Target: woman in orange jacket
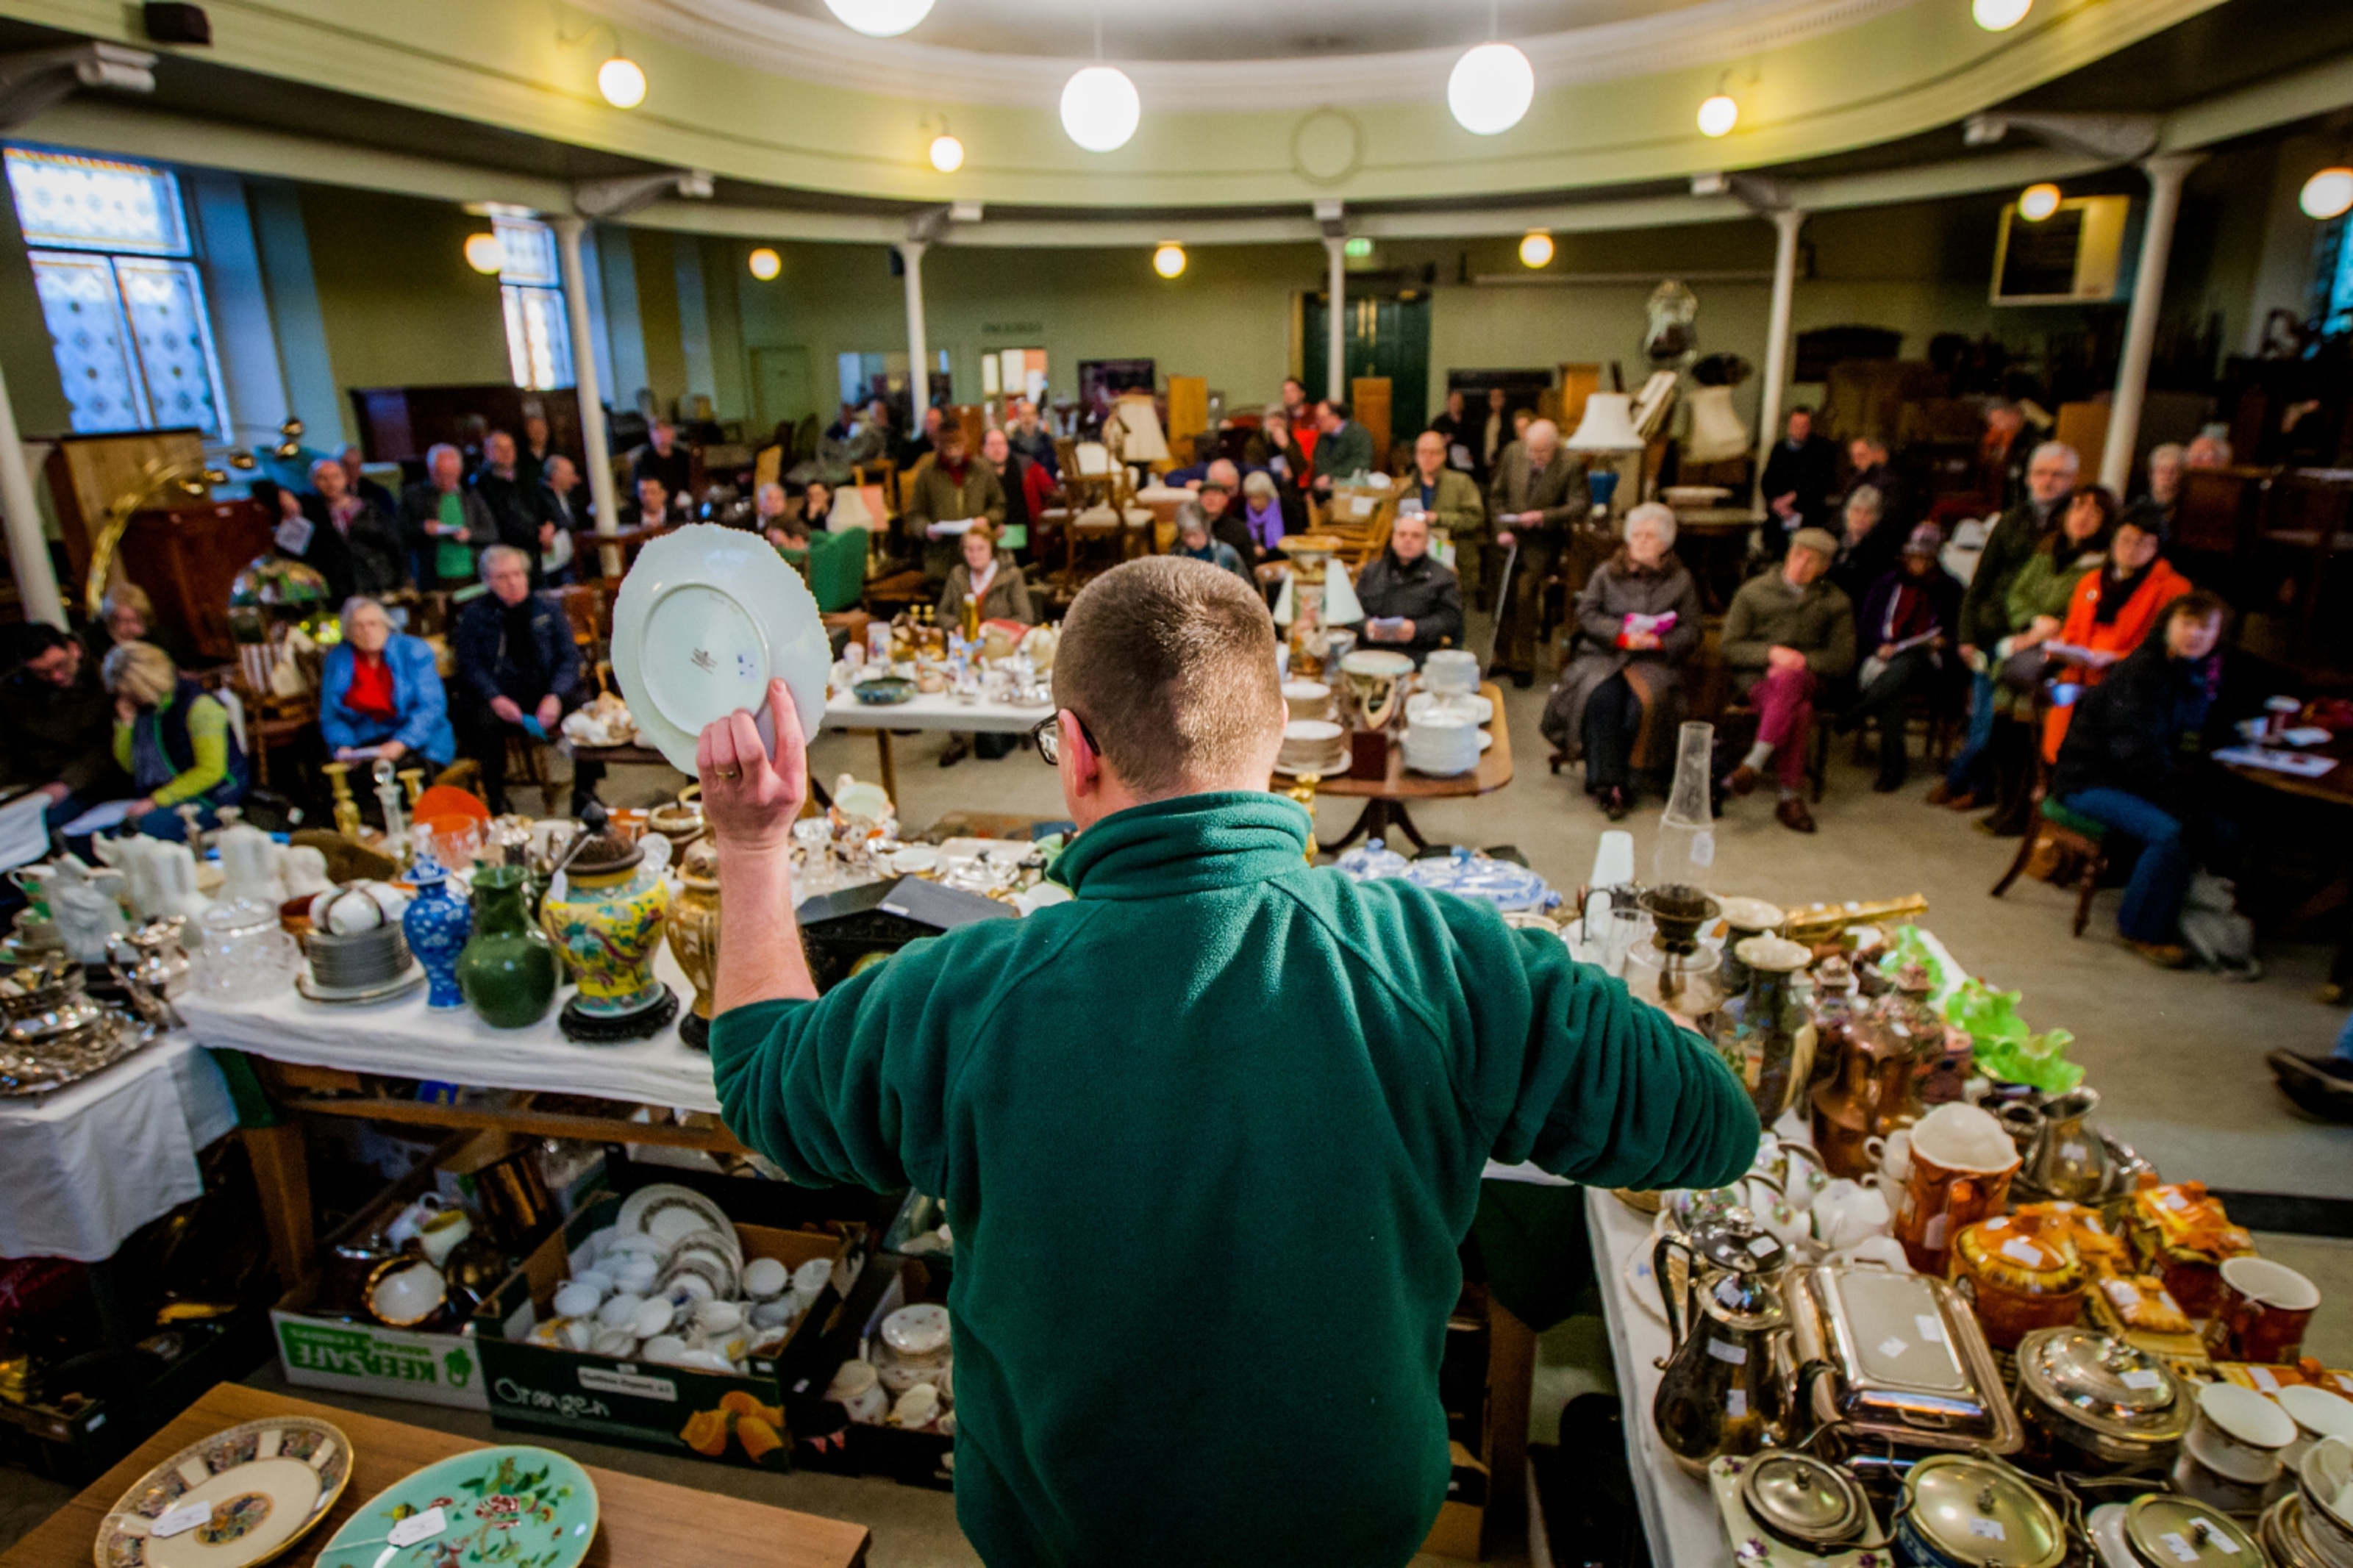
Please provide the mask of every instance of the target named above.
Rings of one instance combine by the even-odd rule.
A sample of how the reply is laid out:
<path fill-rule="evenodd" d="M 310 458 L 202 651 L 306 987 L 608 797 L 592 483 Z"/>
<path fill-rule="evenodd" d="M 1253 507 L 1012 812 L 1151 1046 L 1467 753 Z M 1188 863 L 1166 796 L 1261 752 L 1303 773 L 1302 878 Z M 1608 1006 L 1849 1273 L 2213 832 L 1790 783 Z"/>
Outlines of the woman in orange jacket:
<path fill-rule="evenodd" d="M 2159 556 L 2161 539 L 2143 523 L 2127 515 L 2116 525 L 2107 561 L 2098 572 L 2086 574 L 2074 592 L 2060 633 L 2047 646 L 2056 659 L 2057 693 L 2064 700 L 2047 713 L 2042 744 L 2045 761 L 2055 764 L 2073 711 L 2075 696 L 2104 679 L 2107 670 L 2137 648 L 2172 602 L 2191 590 L 2191 583 Z"/>

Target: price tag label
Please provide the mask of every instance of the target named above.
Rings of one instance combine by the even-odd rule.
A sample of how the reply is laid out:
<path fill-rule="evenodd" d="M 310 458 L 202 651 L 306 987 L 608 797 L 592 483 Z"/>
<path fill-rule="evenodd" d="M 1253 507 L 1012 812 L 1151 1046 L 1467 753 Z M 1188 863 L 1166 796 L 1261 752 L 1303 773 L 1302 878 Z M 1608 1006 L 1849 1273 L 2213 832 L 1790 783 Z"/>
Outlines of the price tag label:
<path fill-rule="evenodd" d="M 1748 1358 L 1748 1352 L 1745 1347 L 1711 1338 L 1708 1344 L 1708 1353 L 1713 1357 L 1733 1365 L 1743 1365 Z"/>
<path fill-rule="evenodd" d="M 2259 1364 L 2250 1364 L 2247 1369 L 2257 1387 L 2264 1393 L 2276 1393 L 2281 1386 L 2275 1376 L 2269 1369 Z"/>
<path fill-rule="evenodd" d="M 387 1532 L 386 1542 L 398 1549 L 438 1537 L 447 1528 L 443 1510 L 438 1506 L 395 1522 Z"/>
<path fill-rule="evenodd" d="M 1892 1335 L 1881 1342 L 1878 1348 L 1882 1354 L 1891 1359 L 1900 1358 L 1910 1347 L 1909 1343 L 1899 1337 Z"/>
<path fill-rule="evenodd" d="M 150 1531 L 151 1537 L 166 1539 L 185 1532 L 207 1521 L 211 1517 L 213 1506 L 209 1501 L 199 1501 L 182 1505 L 166 1512 L 155 1521 Z"/>
<path fill-rule="evenodd" d="M 1779 1248 L 1780 1243 L 1777 1237 L 1768 1235 L 1756 1237 L 1748 1244 L 1746 1249 L 1756 1256 L 1761 1258 L 1768 1255 Z"/>
<path fill-rule="evenodd" d="M 2160 1373 L 2153 1369 L 2135 1369 L 2119 1373 L 2119 1381 L 2127 1388 L 2138 1391 L 2150 1391 L 2162 1387 L 2163 1378 Z"/>
<path fill-rule="evenodd" d="M 2169 1531 L 2162 1533 L 2159 1538 L 2178 1561 L 2184 1563 L 2195 1563 L 2199 1559 L 2199 1552 L 2181 1533 Z"/>
<path fill-rule="evenodd" d="M 2188 1204 L 2179 1191 L 2169 1188 L 2159 1191 L 2156 1200 L 2161 1206 L 2173 1211 L 2179 1211 L 2187 1207 Z"/>
<path fill-rule="evenodd" d="M 2006 1541 L 2006 1530 L 1999 1520 L 1980 1517 L 1970 1520 L 1968 1525 L 1970 1534 L 1978 1538 L 1995 1542 Z"/>
<path fill-rule="evenodd" d="M 2071 1142 L 2061 1144 L 2060 1153 L 2064 1160 L 2079 1162 L 2086 1158 L 2088 1152 L 2084 1144 Z"/>
<path fill-rule="evenodd" d="M 2021 1237 L 2006 1240 L 1999 1249 L 2003 1256 L 2030 1268 L 2040 1268 L 2043 1261 L 2042 1252 L 2033 1243 Z"/>
<path fill-rule="evenodd" d="M 1729 1417 L 1736 1419 L 1745 1418 L 1748 1413 L 1746 1389 L 1736 1387 L 1727 1391 L 1726 1403 L 1726 1413 Z"/>
<path fill-rule="evenodd" d="M 1920 1339 L 1928 1343 L 1945 1343 L 1944 1327 L 1940 1318 L 1931 1314 L 1915 1315 L 1915 1330 Z"/>

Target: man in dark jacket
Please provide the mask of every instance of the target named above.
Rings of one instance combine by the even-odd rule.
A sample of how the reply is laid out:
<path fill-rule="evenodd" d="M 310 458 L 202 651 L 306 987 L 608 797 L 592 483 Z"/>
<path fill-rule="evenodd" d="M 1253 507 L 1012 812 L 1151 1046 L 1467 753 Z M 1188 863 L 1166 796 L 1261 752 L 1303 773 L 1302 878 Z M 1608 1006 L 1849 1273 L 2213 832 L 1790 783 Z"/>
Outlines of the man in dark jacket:
<path fill-rule="evenodd" d="M 427 455 L 427 479 L 406 486 L 400 501 L 400 527 L 411 557 L 414 578 L 422 588 L 460 589 L 478 576 L 477 552 L 497 540 L 497 524 L 480 496 L 464 486 L 463 456 L 455 446 L 444 443 L 430 447 Z"/>
<path fill-rule="evenodd" d="M 1838 550 L 1826 577 L 1860 607 L 1884 576 L 1897 565 L 1906 537 L 1894 520 L 1886 514 L 1880 491 L 1863 485 L 1850 491 L 1843 507 L 1844 530 L 1840 538 Z"/>
<path fill-rule="evenodd" d="M 322 457 L 311 465 L 312 492 L 299 498 L 303 520 L 310 525 L 311 538 L 299 557 L 326 577 L 332 603 L 339 606 L 354 594 L 377 597 L 408 585 L 408 552 L 396 521 L 349 489 L 348 472 L 337 459 Z"/>
<path fill-rule="evenodd" d="M 1498 674 L 1508 671 L 1522 689 L 1534 684 L 1544 578 L 1575 541 L 1575 532 L 1590 508 L 1584 468 L 1564 449 L 1557 427 L 1548 419 L 1531 423 L 1524 439 L 1505 447 L 1496 460 L 1488 502 L 1494 542 L 1507 552 L 1517 545 L 1516 561 L 1507 556 L 1510 584 L 1502 588 L 1494 668 Z"/>
<path fill-rule="evenodd" d="M 1335 484 L 1346 481 L 1356 474 L 1376 471 L 1381 465 L 1381 457 L 1376 451 L 1371 433 L 1362 425 L 1354 421 L 1348 403 L 1338 399 L 1326 399 L 1316 405 L 1316 424 L 1319 434 L 1313 456 L 1312 489 L 1318 498 L 1329 501 Z"/>
<path fill-rule="evenodd" d="M 2118 929 L 2127 946 L 2160 967 L 2182 967 L 2189 956 L 2179 941 L 2179 916 L 2195 863 L 2190 839 L 2212 827 L 2199 797 L 2199 768 L 2227 728 L 2220 642 L 2228 611 L 2220 596 L 2196 589 L 2176 600 L 2168 610 L 2161 635 L 2151 637 L 2078 700 L 2052 775 L 2051 795 L 2068 810 L 2107 826 L 2113 845 L 2121 840 L 2139 850 L 2118 914 Z"/>
<path fill-rule="evenodd" d="M 1868 487 L 1879 495 L 1883 518 L 1901 539 L 1912 524 L 1904 481 L 1892 461 L 1890 450 L 1885 442 L 1874 437 L 1859 437 L 1849 443 L 1848 457 L 1852 471 L 1846 494 L 1850 500 L 1862 488 Z"/>
<path fill-rule="evenodd" d="M 1292 1568 L 1401 1568 L 1424 1539 L 1447 1494 L 1450 1447 L 1438 1374 L 1485 1161 L 1525 1162 L 1596 1186 L 1711 1186 L 1747 1169 L 1758 1135 L 1748 1097 L 1713 1050 L 1540 933 L 1510 931 L 1489 907 L 1393 879 L 1359 882 L 1308 865 L 1309 814 L 1265 787 L 1285 729 L 1273 627 L 1258 593 L 1226 573 L 1163 555 L 1098 576 L 1071 605 L 1053 673 L 1055 714 L 1038 738 L 1080 830 L 1054 875 L 1075 896 L 1023 920 L 979 921 L 861 968 L 820 996 L 795 922 L 791 828 L 808 784 L 803 728 L 782 681 L 770 686 L 773 751 L 741 710 L 703 731 L 698 769 L 728 889 L 710 1054 L 726 1125 L 796 1182 L 938 1194 L 956 1224 L 955 1364 L 955 1506 L 962 1529 L 988 1563 L 1285 1564 Z M 1092 1247 L 1083 1237 L 1107 1206 L 1144 1245 Z M 1305 1300 L 1345 1301 L 1345 1311 L 1301 1311 Z"/>
<path fill-rule="evenodd" d="M 1801 528 L 1822 528 L 1829 519 L 1829 498 L 1835 483 L 1837 458 L 1832 444 L 1813 433 L 1812 410 L 1799 406 L 1788 414 L 1785 438 L 1775 446 L 1766 462 L 1761 489 L 1768 510 L 1763 538 L 1767 556 L 1778 559 L 1786 552 L 1791 536 Z"/>
<path fill-rule="evenodd" d="M 0 683 L 0 777 L 12 786 L 32 785 L 49 797 L 47 819 L 52 828 L 71 821 L 94 804 L 130 795 L 132 784 L 112 757 L 113 700 L 100 680 L 97 666 L 79 640 L 54 626 L 35 622 L 18 635 L 23 662 Z"/>
<path fill-rule="evenodd" d="M 1364 635 L 1367 646 L 1388 647 L 1408 654 L 1419 668 L 1432 650 L 1459 644 L 1463 637 L 1463 609 L 1458 574 L 1429 555 L 1430 530 L 1427 513 L 1399 513 L 1394 521 L 1388 550 L 1363 568 L 1355 589 L 1366 613 Z"/>
<path fill-rule="evenodd" d="M 1906 731 L 1910 697 L 1917 691 L 1940 703 L 1947 691 L 1948 653 L 1956 640 L 1961 586 L 1938 563 L 1944 539 L 1935 523 L 1922 523 L 1904 544 L 1900 566 L 1884 574 L 1868 593 L 1858 618 L 1859 647 L 1869 651 L 1860 672 L 1860 694 L 1840 715 L 1834 727 L 1842 734 L 1875 721 L 1879 732 L 1879 769 L 1873 790 L 1883 795 L 1902 788 L 1907 771 Z"/>
<path fill-rule="evenodd" d="M 400 510 L 398 498 L 384 486 L 364 475 L 364 455 L 358 445 L 346 445 L 342 448 L 338 460 L 345 474 L 347 490 L 375 506 L 388 518 L 398 519 Z"/>
<path fill-rule="evenodd" d="M 661 479 L 667 495 L 682 498 L 691 492 L 691 456 L 688 447 L 678 441 L 675 426 L 666 420 L 657 419 L 650 424 L 648 445 L 638 449 L 632 458 L 631 489 L 649 476 Z"/>
<path fill-rule="evenodd" d="M 532 563 L 532 578 L 535 586 L 541 580 L 539 563 L 543 527 L 554 521 L 535 473 L 527 469 L 519 460 L 515 438 L 504 430 L 492 430 L 484 440 L 484 464 L 472 478 L 472 488 L 491 513 L 498 542 L 525 552 Z"/>
<path fill-rule="evenodd" d="M 456 675 L 450 692 L 450 711 L 462 754 L 475 759 L 481 767 L 483 797 L 495 814 L 506 813 L 507 742 L 518 735 L 533 744 L 553 739 L 564 714 L 585 699 L 583 662 L 567 616 L 552 596 L 534 593 L 529 584 L 533 557 L 520 548 L 501 544 L 484 551 L 480 576 L 490 591 L 469 604 L 457 618 L 452 639 Z M 604 774 L 601 763 L 576 762 L 572 807 L 575 816 L 593 796 L 595 784 Z"/>

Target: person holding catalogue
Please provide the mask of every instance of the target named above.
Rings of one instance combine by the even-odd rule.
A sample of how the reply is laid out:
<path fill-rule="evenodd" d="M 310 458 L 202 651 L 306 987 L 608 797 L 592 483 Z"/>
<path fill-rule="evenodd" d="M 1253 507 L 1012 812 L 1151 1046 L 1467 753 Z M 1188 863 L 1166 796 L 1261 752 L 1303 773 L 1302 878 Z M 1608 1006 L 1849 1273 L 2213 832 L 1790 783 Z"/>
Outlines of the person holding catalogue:
<path fill-rule="evenodd" d="M 1394 879 L 1363 883 L 1306 863 L 1311 817 L 1266 784 L 1286 723 L 1271 622 L 1260 595 L 1229 570 L 1164 555 L 1121 565 L 1087 585 L 1070 610 L 1053 671 L 1055 711 L 1035 732 L 1080 832 L 1053 873 L 1076 896 L 1025 919 L 985 921 L 904 949 L 818 997 L 795 925 L 790 832 L 808 787 L 804 723 L 782 681 L 768 688 L 774 752 L 741 710 L 702 732 L 698 768 L 728 891 L 711 1055 L 726 1125 L 798 1183 L 918 1188 L 942 1196 L 955 1226 L 956 1503 L 963 1530 L 987 1563 L 1405 1564 L 1444 1500 L 1451 1463 L 1438 1373 L 1482 1170 L 1490 1157 L 1609 1186 L 1714 1186 L 1747 1169 L 1759 1132 L 1746 1090 L 1701 1039 L 1541 933 L 1513 931 L 1488 907 Z"/>

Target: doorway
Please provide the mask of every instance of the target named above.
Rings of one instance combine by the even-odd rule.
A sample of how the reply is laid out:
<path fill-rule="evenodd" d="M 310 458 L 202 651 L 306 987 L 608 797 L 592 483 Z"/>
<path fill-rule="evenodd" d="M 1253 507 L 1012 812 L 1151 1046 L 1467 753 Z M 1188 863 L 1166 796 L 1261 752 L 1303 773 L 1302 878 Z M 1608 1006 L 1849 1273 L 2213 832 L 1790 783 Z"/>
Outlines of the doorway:
<path fill-rule="evenodd" d="M 1391 428 L 1393 438 L 1410 438 L 1427 426 L 1431 303 L 1428 293 L 1409 288 L 1386 296 L 1372 292 L 1345 299 L 1344 368 L 1346 379 L 1386 376 L 1391 383 Z M 1324 397 L 1328 339 L 1329 296 L 1319 293 L 1303 297 L 1303 381 L 1311 398 Z"/>
<path fill-rule="evenodd" d="M 811 354 L 806 345 L 754 347 L 752 351 L 754 426 L 763 437 L 781 422 L 797 424 L 808 416 L 831 413 L 819 410 L 811 373 Z"/>

